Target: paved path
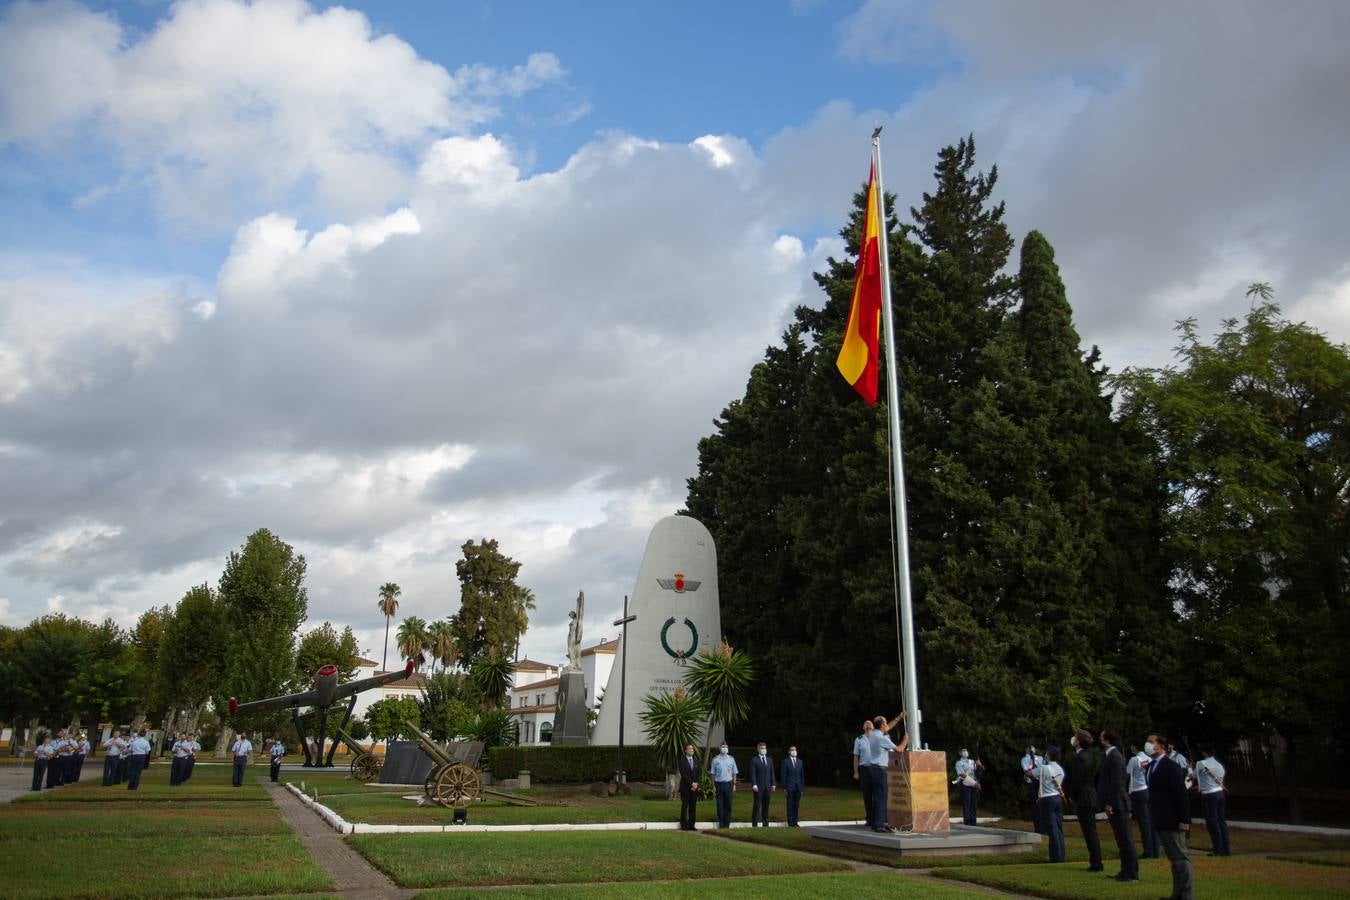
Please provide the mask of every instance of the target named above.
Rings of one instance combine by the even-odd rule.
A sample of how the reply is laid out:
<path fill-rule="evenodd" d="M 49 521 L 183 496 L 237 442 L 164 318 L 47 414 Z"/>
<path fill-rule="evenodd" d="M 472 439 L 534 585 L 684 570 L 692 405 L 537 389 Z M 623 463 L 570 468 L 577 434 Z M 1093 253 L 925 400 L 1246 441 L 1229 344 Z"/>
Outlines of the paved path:
<path fill-rule="evenodd" d="M 390 879 L 373 867 L 359 854 L 348 846 L 342 837 L 317 815 L 306 807 L 281 785 L 272 783 L 267 777 L 259 776 L 260 780 L 273 802 L 278 806 L 285 821 L 295 832 L 318 866 L 333 879 L 336 891 L 344 897 L 359 900 L 381 900 L 385 898 L 411 898 L 417 891 L 398 889 Z"/>

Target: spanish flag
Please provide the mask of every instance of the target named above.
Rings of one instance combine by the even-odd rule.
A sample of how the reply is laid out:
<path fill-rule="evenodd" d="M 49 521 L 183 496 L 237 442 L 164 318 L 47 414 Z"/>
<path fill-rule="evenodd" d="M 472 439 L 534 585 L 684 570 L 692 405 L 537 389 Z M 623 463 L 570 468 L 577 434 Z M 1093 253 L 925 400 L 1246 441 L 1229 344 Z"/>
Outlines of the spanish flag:
<path fill-rule="evenodd" d="M 878 369 L 878 345 L 883 297 L 883 290 L 879 243 L 881 238 L 880 203 L 874 161 L 869 176 L 864 229 L 858 257 L 851 307 L 842 346 L 836 362 L 839 371 L 869 405 L 875 405 L 877 397 Z"/>

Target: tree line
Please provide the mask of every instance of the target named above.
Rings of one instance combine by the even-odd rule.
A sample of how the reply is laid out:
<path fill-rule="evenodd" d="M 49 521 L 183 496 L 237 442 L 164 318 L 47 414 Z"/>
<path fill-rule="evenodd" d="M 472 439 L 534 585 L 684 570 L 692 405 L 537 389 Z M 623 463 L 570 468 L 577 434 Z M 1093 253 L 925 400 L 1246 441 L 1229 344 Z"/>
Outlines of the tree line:
<path fill-rule="evenodd" d="M 14 726 L 11 753 L 35 724 L 49 729 L 103 723 L 143 725 L 169 732 L 207 730 L 224 742 L 237 729 L 283 734 L 290 732 L 288 711 L 228 716 L 228 698 L 258 699 L 307 689 L 321 665 L 336 664 L 342 681 L 355 677 L 360 657 L 357 641 L 349 625 L 340 631 L 329 622 L 301 632 L 308 615 L 305 557 L 264 527 L 249 535 L 240 550 L 229 553 L 217 586 L 193 585 L 176 603 L 147 609 L 129 630 L 109 619 L 99 624 L 57 613 L 39 618 L 21 628 L 0 628 L 0 719 Z M 499 705 L 505 694 L 502 669 L 509 671 L 509 653 L 527 626 L 534 595 L 514 582 L 520 564 L 500 552 L 495 539 L 463 544 L 464 559 L 457 563 L 461 598 L 460 608 L 436 629 L 409 627 L 400 648 L 420 664 L 433 651 L 444 667 L 412 709 L 426 708 L 423 725 L 442 735 L 466 722 L 478 726 L 472 711 Z M 392 581 L 380 587 L 381 609 L 393 616 L 401 590 Z M 360 738 L 370 730 L 359 720 L 351 729 Z M 334 725 L 343 713 L 329 713 Z"/>
<path fill-rule="evenodd" d="M 932 188 L 903 222 L 889 214 L 889 238 L 924 741 L 935 747 L 967 746 L 992 761 L 991 788 L 1014 794 L 1017 759 L 1026 743 L 1065 742 L 1073 728 L 1108 724 L 1130 735 L 1152 726 L 1224 744 L 1240 735 L 1276 741 L 1292 756 L 1310 742 L 1322 750 L 1346 725 L 1350 445 L 1350 353 L 1307 326 L 1283 319 L 1265 284 L 1252 285 L 1250 313 L 1205 342 L 1192 319 L 1180 324 L 1176 366 L 1107 372 L 1095 347 L 1084 351 L 1049 239 L 1035 230 L 1023 237 L 1015 269 L 1003 203 L 994 200 L 999 170 L 978 171 L 973 136 L 939 151 Z M 816 275 L 824 302 L 801 308 L 699 445 L 698 473 L 689 480 L 685 512 L 703 521 L 718 542 L 723 632 L 756 659 L 764 675 L 750 687 L 750 713 L 735 739 L 805 745 L 843 779 L 852 739 L 864 716 L 897 710 L 901 691 L 897 648 L 886 402 L 867 407 L 834 369 L 851 300 L 865 197 L 859 191 L 842 234 L 849 254 Z"/>

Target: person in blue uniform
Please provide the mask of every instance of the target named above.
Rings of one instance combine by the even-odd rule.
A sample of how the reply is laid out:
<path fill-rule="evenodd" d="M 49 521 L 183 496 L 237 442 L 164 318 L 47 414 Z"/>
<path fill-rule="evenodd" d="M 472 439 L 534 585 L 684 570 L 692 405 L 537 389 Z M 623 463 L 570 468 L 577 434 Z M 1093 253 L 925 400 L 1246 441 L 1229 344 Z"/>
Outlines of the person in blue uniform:
<path fill-rule="evenodd" d="M 1042 763 L 1031 770 L 1031 775 L 1037 785 L 1038 791 L 1039 820 L 1048 838 L 1049 848 L 1049 862 L 1062 864 L 1066 859 L 1066 851 L 1063 833 L 1063 808 L 1064 792 L 1061 788 L 1066 774 L 1057 761 L 1059 755 L 1058 746 L 1047 746 Z"/>
<path fill-rule="evenodd" d="M 127 790 L 138 790 L 141 776 L 149 757 L 150 749 L 150 743 L 147 738 L 145 729 L 142 729 L 130 742 L 127 749 L 128 759 L 128 767 Z"/>
<path fill-rule="evenodd" d="M 104 764 L 102 785 L 106 787 L 114 784 L 119 763 L 127 743 L 120 737 L 120 730 L 114 729 L 109 739 L 104 745 Z"/>
<path fill-rule="evenodd" d="M 711 770 L 714 782 L 719 828 L 730 828 L 733 796 L 735 791 L 735 779 L 740 774 L 735 759 L 730 755 L 728 746 L 724 743 L 719 748 L 719 754 L 712 759 Z"/>
<path fill-rule="evenodd" d="M 973 826 L 977 824 L 977 810 L 980 787 L 979 779 L 983 764 L 979 759 L 971 759 L 968 748 L 962 747 L 955 768 L 956 780 L 953 782 L 959 786 L 963 807 L 963 824 Z"/>
<path fill-rule="evenodd" d="M 246 767 L 253 748 L 247 737 L 240 735 L 235 741 L 231 748 L 233 760 L 232 785 L 237 788 L 242 786 Z"/>
<path fill-rule="evenodd" d="M 862 731 L 854 741 L 852 756 L 853 764 L 853 778 L 859 785 L 863 801 L 866 824 L 870 827 L 873 820 L 872 801 L 873 803 L 872 784 L 868 738 L 873 728 L 872 720 L 868 719 L 863 722 Z"/>
<path fill-rule="evenodd" d="M 270 750 L 270 780 L 277 783 L 282 763 L 282 759 L 285 753 L 284 741 L 276 738 L 272 743 Z"/>
<path fill-rule="evenodd" d="M 192 777 L 196 759 L 198 754 L 202 749 L 195 733 L 189 733 L 187 736 L 187 746 L 188 754 L 185 761 L 182 781 L 185 782 Z"/>
<path fill-rule="evenodd" d="M 51 738 L 48 734 L 41 744 L 36 747 L 34 757 L 34 766 L 31 791 L 41 791 L 43 786 L 43 778 L 47 774 L 52 757 L 55 752 Z"/>
<path fill-rule="evenodd" d="M 58 733 L 56 738 L 53 742 L 53 755 L 49 762 L 46 775 L 46 788 L 51 789 L 61 786 L 65 780 L 65 773 L 70 753 L 66 738 L 66 732 L 63 728 Z"/>
<path fill-rule="evenodd" d="M 173 741 L 170 748 L 172 756 L 169 785 L 174 786 L 180 786 L 184 779 L 184 770 L 189 750 L 189 745 L 184 734 L 179 733 Z"/>
<path fill-rule="evenodd" d="M 779 782 L 786 795 L 786 820 L 789 827 L 798 827 L 798 818 L 800 801 L 804 788 L 804 769 L 802 761 L 798 757 L 798 752 L 796 746 L 789 746 L 787 756 L 781 764 Z"/>

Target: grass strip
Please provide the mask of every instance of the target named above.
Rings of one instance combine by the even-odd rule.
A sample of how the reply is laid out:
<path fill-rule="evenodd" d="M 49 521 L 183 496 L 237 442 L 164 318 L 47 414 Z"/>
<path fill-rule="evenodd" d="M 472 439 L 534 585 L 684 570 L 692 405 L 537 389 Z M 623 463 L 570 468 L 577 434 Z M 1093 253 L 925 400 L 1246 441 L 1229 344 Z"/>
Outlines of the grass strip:
<path fill-rule="evenodd" d="M 1151 900 L 1171 893 L 1170 868 L 1166 860 L 1143 860 L 1141 867 L 1141 882 L 1120 884 L 1107 877 L 1114 869 L 1108 866 L 1107 873 L 1088 873 L 1080 866 L 1068 864 L 951 867 L 933 871 L 935 876 L 1041 897 L 1069 900 L 1108 895 L 1114 900 Z M 1195 894 L 1199 900 L 1281 900 L 1285 898 L 1339 898 L 1350 892 L 1350 871 L 1262 858 L 1229 857 L 1222 859 L 1193 859 Z"/>
<path fill-rule="evenodd" d="M 289 894 L 332 889 L 332 881 L 316 866 L 295 835 L 266 835 L 242 840 L 236 836 L 196 836 L 166 831 L 158 842 L 138 841 L 130 844 L 118 836 L 54 838 L 10 844 L 0 856 L 0 883 L 5 884 L 7 897 L 108 897 L 213 896 Z"/>
<path fill-rule="evenodd" d="M 116 836 L 124 839 L 157 838 L 184 833 L 199 835 L 243 835 L 286 834 L 290 830 L 271 804 L 211 803 L 126 803 L 89 804 L 75 807 L 69 804 L 28 805 L 24 807 L 0 806 L 0 844 L 70 838 L 77 836 Z"/>
<path fill-rule="evenodd" d="M 752 876 L 740 878 L 703 878 L 687 881 L 663 881 L 601 885 L 521 887 L 512 888 L 510 896 L 561 898 L 581 897 L 684 898 L 699 900 L 714 897 L 724 900 L 758 900 L 765 897 L 786 896 L 809 896 L 814 900 L 853 900 L 868 896 L 908 896 L 947 900 L 954 898 L 987 897 L 986 892 L 927 880 L 880 882 L 878 874 L 850 872 L 835 874 L 807 874 L 787 876 Z M 417 900 L 437 900 L 470 896 L 483 896 L 485 892 L 469 889 L 441 889 L 417 894 Z"/>
<path fill-rule="evenodd" d="M 579 883 L 583 882 L 628 882 L 845 870 L 842 863 L 675 832 L 554 833 L 480 834 L 352 835 L 347 841 L 373 864 L 403 887 Z"/>

